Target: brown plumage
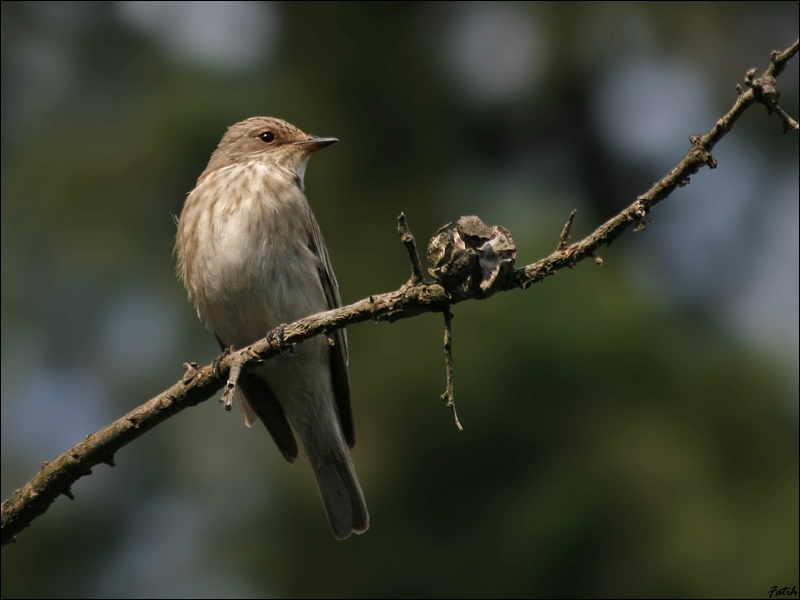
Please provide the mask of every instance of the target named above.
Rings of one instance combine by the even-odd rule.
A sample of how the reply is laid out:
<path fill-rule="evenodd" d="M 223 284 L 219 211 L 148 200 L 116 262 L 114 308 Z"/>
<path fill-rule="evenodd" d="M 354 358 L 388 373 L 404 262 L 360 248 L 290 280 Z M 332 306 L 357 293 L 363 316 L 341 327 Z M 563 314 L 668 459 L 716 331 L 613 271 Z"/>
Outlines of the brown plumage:
<path fill-rule="evenodd" d="M 279 118 L 255 117 L 229 127 L 186 201 L 178 223 L 177 243 L 178 271 L 201 318 L 214 333 L 222 347 L 238 349 L 255 342 L 276 326 L 341 305 L 337 284 L 322 236 L 304 194 L 304 177 L 307 160 L 312 153 L 338 140 L 312 137 Z M 237 386 L 237 401 L 248 426 L 261 418 L 284 457 L 292 464 L 299 454 L 293 428 L 307 452 L 334 535 L 340 539 L 366 530 L 369 522 L 365 501 L 348 452 L 355 442 L 350 397 L 347 344 L 344 329 L 332 335 L 332 346 L 324 335 L 300 343 L 293 358 L 281 356 L 268 361 L 241 377 Z"/>

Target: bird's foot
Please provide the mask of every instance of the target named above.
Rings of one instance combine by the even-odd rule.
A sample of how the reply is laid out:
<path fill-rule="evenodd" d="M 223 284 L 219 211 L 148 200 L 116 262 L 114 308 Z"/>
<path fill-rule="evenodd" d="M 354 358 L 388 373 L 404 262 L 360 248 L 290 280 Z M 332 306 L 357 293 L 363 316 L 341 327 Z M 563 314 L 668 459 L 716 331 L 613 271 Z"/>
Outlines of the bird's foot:
<path fill-rule="evenodd" d="M 215 376 L 219 379 L 223 379 L 222 374 L 220 367 L 222 361 L 233 352 L 233 346 L 229 347 L 223 347 L 222 354 L 218 355 L 212 362 L 212 366 Z"/>
<path fill-rule="evenodd" d="M 295 356 L 295 345 L 293 344 L 287 346 L 285 340 L 284 333 L 286 324 L 281 324 L 268 334 L 267 338 L 271 346 L 274 344 L 278 349 L 281 356 L 285 358 L 290 358 Z"/>
<path fill-rule="evenodd" d="M 224 405 L 225 410 L 231 410 L 232 402 L 238 381 L 245 363 L 253 359 L 259 359 L 249 346 L 236 353 L 233 358 L 228 377 L 220 402 Z"/>

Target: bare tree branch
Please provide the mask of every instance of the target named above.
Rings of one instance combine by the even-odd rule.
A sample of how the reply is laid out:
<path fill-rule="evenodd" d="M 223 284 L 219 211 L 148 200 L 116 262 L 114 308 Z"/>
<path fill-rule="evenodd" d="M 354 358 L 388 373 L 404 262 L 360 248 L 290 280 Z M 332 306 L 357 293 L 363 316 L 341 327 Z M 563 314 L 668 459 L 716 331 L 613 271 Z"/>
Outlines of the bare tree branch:
<path fill-rule="evenodd" d="M 121 448 L 173 415 L 208 399 L 224 386 L 232 368 L 236 371 L 279 354 L 282 349 L 314 336 L 329 333 L 339 328 L 369 320 L 390 322 L 430 312 L 447 312 L 451 305 L 469 299 L 483 298 L 487 295 L 470 294 L 468 289 L 423 282 L 420 263 L 410 231 L 402 218 L 399 230 L 412 262 L 412 278 L 396 291 L 371 296 L 350 305 L 310 316 L 275 330 L 262 340 L 238 352 L 222 355 L 215 363 L 201 368 L 187 364 L 183 379 L 165 391 L 65 452 L 53 461 L 45 463 L 35 477 L 2 504 L 2 529 L 0 543 L 6 545 L 36 518 L 45 513 L 53 502 L 62 494 L 72 498 L 71 487 L 78 479 L 91 473 L 91 468 L 102 462 L 114 466 L 114 455 Z M 771 54 L 772 63 L 761 78 L 753 79 L 754 72 L 748 72 L 747 90 L 741 90 L 733 107 L 704 135 L 690 136 L 691 148 L 678 165 L 631 205 L 580 241 L 567 246 L 568 226 L 562 234 L 557 250 L 547 257 L 511 272 L 493 291 L 505 291 L 527 287 L 565 268 L 571 268 L 604 245 L 609 245 L 632 224 L 641 225 L 650 211 L 677 188 L 687 184 L 691 176 L 704 166 L 716 167 L 711 151 L 752 104 L 761 103 L 795 129 L 793 120 L 779 106 L 776 79 L 799 49 L 797 40 L 789 49 Z"/>
<path fill-rule="evenodd" d="M 746 91 L 741 92 L 731 110 L 716 122 L 715 126 L 706 135 L 690 135 L 691 149 L 674 169 L 626 209 L 602 225 L 584 239 L 563 249 L 559 249 L 549 256 L 518 271 L 517 285 L 525 287 L 537 282 L 565 267 L 571 268 L 584 259 L 591 256 L 601 245 L 609 245 L 633 223 L 639 224 L 650 211 L 677 188 L 688 184 L 690 176 L 698 172 L 703 166 L 716 167 L 716 161 L 711 154 L 712 149 L 731 129 L 744 112 L 755 102 L 766 103 L 767 109 L 774 110 L 762 94 L 758 93 L 752 87 Z M 785 52 L 772 52 L 772 63 L 762 78 L 776 78 L 785 68 L 788 62 L 798 52 L 798 40 Z"/>

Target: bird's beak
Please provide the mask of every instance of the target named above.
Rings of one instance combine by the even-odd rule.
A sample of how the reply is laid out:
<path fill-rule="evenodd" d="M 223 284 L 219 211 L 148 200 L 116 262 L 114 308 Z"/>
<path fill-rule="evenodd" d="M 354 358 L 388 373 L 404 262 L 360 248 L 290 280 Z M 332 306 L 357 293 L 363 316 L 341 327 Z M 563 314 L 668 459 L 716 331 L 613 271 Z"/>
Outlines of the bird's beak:
<path fill-rule="evenodd" d="M 306 152 L 311 153 L 326 147 L 334 143 L 340 141 L 336 138 L 329 138 L 313 137 L 305 140 L 294 142 L 295 145 L 301 145 Z"/>

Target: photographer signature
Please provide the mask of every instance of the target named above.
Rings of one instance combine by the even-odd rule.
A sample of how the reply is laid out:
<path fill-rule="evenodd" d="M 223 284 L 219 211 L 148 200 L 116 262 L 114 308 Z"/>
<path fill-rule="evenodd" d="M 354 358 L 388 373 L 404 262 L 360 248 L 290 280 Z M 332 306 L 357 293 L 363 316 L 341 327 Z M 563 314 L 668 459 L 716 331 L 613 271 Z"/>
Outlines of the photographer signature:
<path fill-rule="evenodd" d="M 776 596 L 797 596 L 798 594 L 795 585 L 791 588 L 785 587 L 780 589 L 776 586 L 772 586 L 769 591 L 769 597 L 772 598 Z"/>

